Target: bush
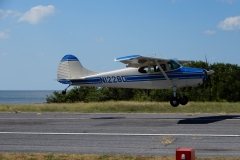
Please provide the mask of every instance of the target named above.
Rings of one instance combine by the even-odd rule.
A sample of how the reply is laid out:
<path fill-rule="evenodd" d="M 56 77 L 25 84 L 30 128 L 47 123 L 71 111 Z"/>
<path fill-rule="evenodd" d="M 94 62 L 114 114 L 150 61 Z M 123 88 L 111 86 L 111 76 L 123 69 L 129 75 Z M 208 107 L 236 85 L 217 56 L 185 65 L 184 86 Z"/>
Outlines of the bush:
<path fill-rule="evenodd" d="M 215 71 L 215 73 L 209 77 L 208 77 L 206 82 L 202 85 L 197 87 L 187 87 L 182 89 L 183 93 L 187 96 L 190 101 L 222 101 L 235 102 L 240 101 L 240 67 L 236 65 L 230 64 L 216 63 L 212 65 L 207 66 L 205 62 L 200 61 L 198 62 L 193 62 L 188 64 L 189 67 L 202 68 L 210 69 Z M 95 102 L 112 100 L 116 101 L 121 100 L 127 101 L 131 100 L 140 101 L 168 101 L 173 94 L 171 89 L 169 90 L 159 90 L 151 89 L 153 90 L 139 89 L 113 88 L 100 87 L 75 87 L 65 94 L 67 95 L 63 95 L 56 91 L 51 95 L 46 98 L 47 103 L 77 102 L 81 101 L 88 102 L 96 101 Z M 180 93 L 178 89 L 177 93 L 179 98 Z"/>

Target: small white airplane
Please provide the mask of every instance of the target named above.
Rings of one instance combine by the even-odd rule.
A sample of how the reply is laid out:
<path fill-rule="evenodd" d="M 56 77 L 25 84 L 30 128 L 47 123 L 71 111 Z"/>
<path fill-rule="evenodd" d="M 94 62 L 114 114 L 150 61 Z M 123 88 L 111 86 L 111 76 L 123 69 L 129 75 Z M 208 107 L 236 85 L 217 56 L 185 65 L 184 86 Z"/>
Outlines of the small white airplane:
<path fill-rule="evenodd" d="M 174 107 L 176 107 L 180 104 L 185 106 L 188 102 L 188 98 L 182 94 L 181 88 L 191 86 L 195 87 L 200 85 L 204 83 L 209 75 L 214 73 L 213 69 L 209 71 L 205 69 L 184 67 L 180 64 L 191 62 L 186 60 L 165 59 L 161 58 L 149 57 L 137 55 L 133 55 L 116 58 L 115 61 L 120 62 L 127 64 L 127 68 L 101 73 L 95 72 L 84 68 L 79 61 L 74 55 L 65 55 L 62 59 L 58 67 L 57 77 L 57 81 L 64 84 L 69 84 L 69 86 L 61 92 L 66 95 L 66 91 L 68 87 L 73 86 L 90 86 L 105 87 L 128 88 L 153 89 L 173 89 L 173 95 L 170 100 L 170 104 Z M 180 97 L 178 98 L 176 93 L 178 88 L 180 89 Z"/>

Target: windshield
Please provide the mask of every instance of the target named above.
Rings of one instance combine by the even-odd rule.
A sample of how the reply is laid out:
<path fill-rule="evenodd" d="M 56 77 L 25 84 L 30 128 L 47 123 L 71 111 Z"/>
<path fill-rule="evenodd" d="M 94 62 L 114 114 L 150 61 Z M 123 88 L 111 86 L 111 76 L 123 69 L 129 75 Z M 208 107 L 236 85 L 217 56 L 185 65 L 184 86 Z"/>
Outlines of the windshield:
<path fill-rule="evenodd" d="M 170 62 L 168 62 L 168 66 L 170 70 L 172 70 L 180 68 L 181 66 L 178 62 L 174 60 L 170 60 Z"/>

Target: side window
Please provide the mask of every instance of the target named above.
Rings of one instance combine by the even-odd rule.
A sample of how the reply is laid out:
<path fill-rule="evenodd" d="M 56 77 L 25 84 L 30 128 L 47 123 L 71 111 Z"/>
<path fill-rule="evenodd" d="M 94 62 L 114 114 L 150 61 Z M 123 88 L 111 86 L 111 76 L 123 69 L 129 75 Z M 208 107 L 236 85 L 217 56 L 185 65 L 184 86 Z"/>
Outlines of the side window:
<path fill-rule="evenodd" d="M 156 66 L 152 66 L 148 67 L 149 66 L 142 66 L 144 67 L 140 67 L 138 71 L 141 73 L 152 73 L 156 72 Z"/>
<path fill-rule="evenodd" d="M 150 73 L 161 72 L 160 68 L 156 65 L 152 66 L 149 67 L 147 66 L 140 67 L 138 71 L 141 73 Z M 161 64 L 162 69 L 165 71 L 166 71 L 166 65 L 165 64 Z"/>
<path fill-rule="evenodd" d="M 141 73 L 147 73 L 147 72 L 146 68 L 148 67 L 140 67 L 138 71 Z"/>

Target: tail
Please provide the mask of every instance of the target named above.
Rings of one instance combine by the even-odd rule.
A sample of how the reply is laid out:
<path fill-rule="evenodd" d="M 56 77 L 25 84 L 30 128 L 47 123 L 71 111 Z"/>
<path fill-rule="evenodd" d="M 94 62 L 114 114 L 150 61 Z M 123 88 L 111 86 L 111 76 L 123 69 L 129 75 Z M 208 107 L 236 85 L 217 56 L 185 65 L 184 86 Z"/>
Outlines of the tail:
<path fill-rule="evenodd" d="M 79 61 L 74 55 L 65 55 L 62 59 L 58 67 L 58 70 L 57 75 L 58 79 L 61 83 L 65 81 L 62 80 L 79 79 L 83 77 L 92 75 L 97 74 L 97 72 L 91 71 L 84 68 Z M 66 82 L 68 83 L 67 80 Z"/>

